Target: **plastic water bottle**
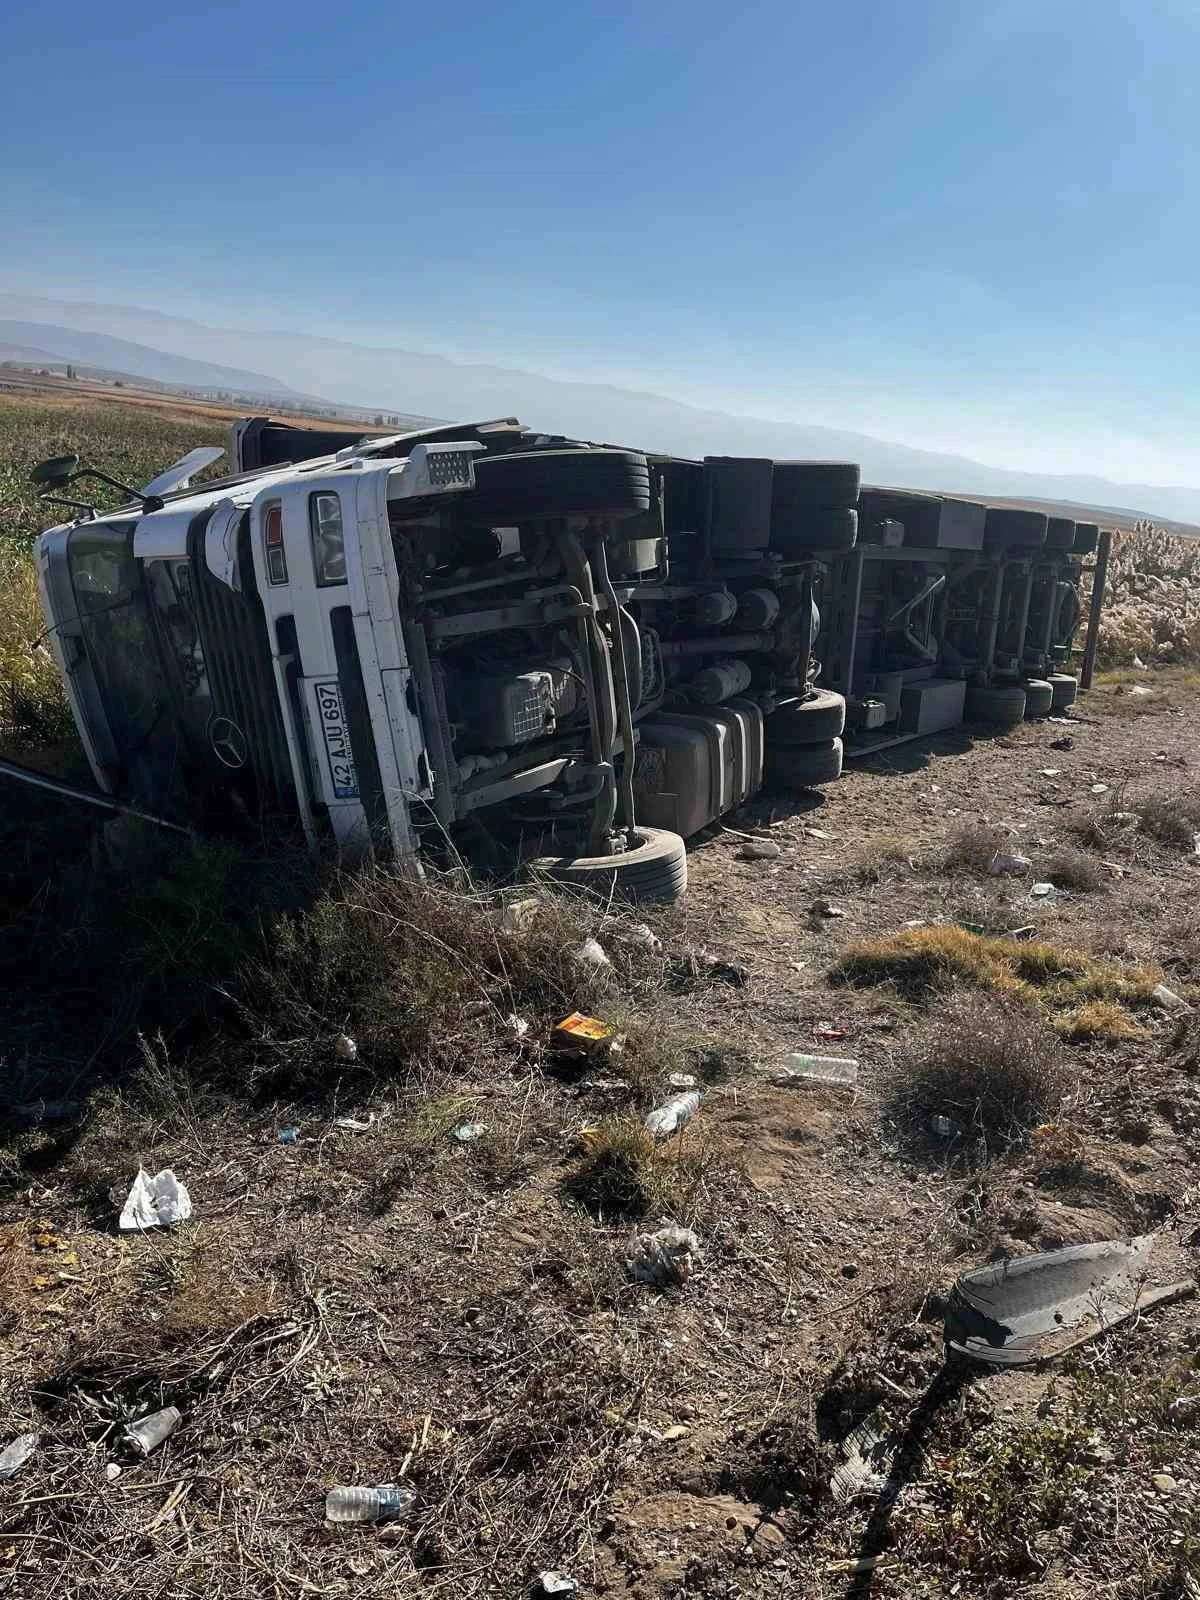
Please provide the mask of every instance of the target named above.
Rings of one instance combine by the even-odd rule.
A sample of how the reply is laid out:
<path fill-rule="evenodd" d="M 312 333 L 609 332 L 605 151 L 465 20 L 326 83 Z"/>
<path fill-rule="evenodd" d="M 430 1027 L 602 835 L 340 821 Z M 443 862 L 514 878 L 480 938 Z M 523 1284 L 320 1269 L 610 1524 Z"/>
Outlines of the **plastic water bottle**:
<path fill-rule="evenodd" d="M 841 1085 L 852 1085 L 856 1082 L 859 1062 L 854 1059 L 798 1053 L 791 1053 L 786 1060 L 782 1082 L 810 1081 L 817 1083 Z"/>
<path fill-rule="evenodd" d="M 412 1490 L 393 1483 L 373 1487 L 357 1486 L 339 1486 L 328 1492 L 326 1500 L 326 1520 L 336 1523 L 378 1523 L 398 1520 L 411 1514 L 416 1504 L 416 1495 Z"/>
<path fill-rule="evenodd" d="M 681 1129 L 699 1107 L 701 1099 L 700 1091 L 693 1091 L 677 1095 L 647 1115 L 644 1125 L 655 1139 L 664 1138 Z"/>

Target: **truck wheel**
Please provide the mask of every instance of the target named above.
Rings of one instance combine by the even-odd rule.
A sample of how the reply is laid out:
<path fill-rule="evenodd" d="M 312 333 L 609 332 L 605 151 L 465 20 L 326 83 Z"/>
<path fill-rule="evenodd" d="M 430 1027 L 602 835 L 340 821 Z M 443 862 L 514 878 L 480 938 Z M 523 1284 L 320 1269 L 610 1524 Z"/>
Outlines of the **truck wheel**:
<path fill-rule="evenodd" d="M 1061 673 L 1051 673 L 1048 680 L 1052 687 L 1053 694 L 1052 707 L 1055 711 L 1064 710 L 1076 702 L 1078 690 L 1078 678 L 1072 675 Z"/>
<path fill-rule="evenodd" d="M 834 782 L 841 776 L 843 765 L 843 744 L 840 738 L 834 737 L 817 744 L 792 746 L 784 745 L 767 746 L 765 773 L 768 784 L 775 789 L 787 791 L 803 788 L 811 788 Z"/>
<path fill-rule="evenodd" d="M 988 509 L 985 522 L 984 543 L 987 547 L 1010 547 L 1023 548 L 1040 547 L 1045 543 L 1049 519 L 1045 514 L 1026 510 L 993 507 Z"/>
<path fill-rule="evenodd" d="M 967 692 L 965 704 L 965 720 L 1011 726 L 1021 721 L 1025 714 L 1026 695 L 1024 687 L 1018 686 L 995 688 L 970 688 Z"/>
<path fill-rule="evenodd" d="M 852 549 L 857 541 L 858 519 L 856 510 L 836 507 L 799 509 L 791 512 L 772 512 L 770 549 L 782 554 L 842 552 Z"/>
<path fill-rule="evenodd" d="M 475 492 L 466 499 L 471 512 L 499 522 L 574 515 L 625 516 L 649 510 L 649 472 L 645 456 L 639 453 L 610 449 L 577 449 L 518 453 L 480 458 L 475 463 Z"/>
<path fill-rule="evenodd" d="M 606 900 L 616 897 L 644 903 L 674 903 L 683 897 L 687 883 L 686 851 L 683 839 L 673 832 L 645 827 L 637 827 L 638 846 L 622 854 L 600 857 L 539 857 L 526 864 L 531 875 L 547 877 L 579 888 Z"/>
<path fill-rule="evenodd" d="M 1024 685 L 1026 700 L 1024 718 L 1030 720 L 1048 716 L 1053 708 L 1054 694 L 1053 684 L 1047 680 L 1037 679 L 1028 679 Z"/>
<path fill-rule="evenodd" d="M 774 511 L 790 513 L 803 509 L 845 507 L 855 507 L 860 491 L 860 467 L 855 463 L 808 461 L 777 461 L 774 465 L 772 498 Z"/>
<path fill-rule="evenodd" d="M 817 688 L 803 698 L 787 701 L 767 718 L 765 728 L 766 740 L 769 748 L 775 745 L 793 747 L 827 742 L 841 735 L 845 726 L 846 706 L 844 697 L 831 690 Z"/>

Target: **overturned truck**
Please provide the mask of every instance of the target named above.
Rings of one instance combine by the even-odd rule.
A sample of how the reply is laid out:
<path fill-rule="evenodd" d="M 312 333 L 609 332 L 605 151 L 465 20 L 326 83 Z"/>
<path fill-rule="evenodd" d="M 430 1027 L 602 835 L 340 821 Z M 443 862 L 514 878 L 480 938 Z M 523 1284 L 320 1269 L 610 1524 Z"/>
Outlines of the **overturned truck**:
<path fill-rule="evenodd" d="M 155 815 L 193 826 L 280 821 L 347 858 L 518 860 L 551 877 L 640 900 L 674 900 L 686 885 L 685 840 L 746 800 L 763 785 L 802 791 L 840 776 L 844 733 L 862 745 L 948 726 L 968 715 L 1015 719 L 1030 711 L 1036 684 L 1065 705 L 1065 663 L 1078 617 L 1078 529 L 1047 543 L 1047 519 L 942 499 L 862 489 L 855 464 L 712 457 L 695 462 L 534 433 L 510 418 L 371 438 L 253 418 L 233 428 L 234 475 L 191 484 L 215 451 L 195 453 L 103 516 L 65 491 L 98 472 L 66 457 L 37 469 L 42 491 L 79 514 L 40 537 L 37 568 L 50 636 L 98 785 Z"/>

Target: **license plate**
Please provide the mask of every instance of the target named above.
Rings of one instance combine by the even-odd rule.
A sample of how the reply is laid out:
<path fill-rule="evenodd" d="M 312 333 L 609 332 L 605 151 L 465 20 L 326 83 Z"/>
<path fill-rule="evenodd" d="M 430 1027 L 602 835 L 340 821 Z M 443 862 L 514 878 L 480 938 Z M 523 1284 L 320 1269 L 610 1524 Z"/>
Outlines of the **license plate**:
<path fill-rule="evenodd" d="M 359 787 L 338 682 L 334 681 L 315 683 L 316 702 L 324 740 L 334 796 L 338 799 L 359 799 Z"/>

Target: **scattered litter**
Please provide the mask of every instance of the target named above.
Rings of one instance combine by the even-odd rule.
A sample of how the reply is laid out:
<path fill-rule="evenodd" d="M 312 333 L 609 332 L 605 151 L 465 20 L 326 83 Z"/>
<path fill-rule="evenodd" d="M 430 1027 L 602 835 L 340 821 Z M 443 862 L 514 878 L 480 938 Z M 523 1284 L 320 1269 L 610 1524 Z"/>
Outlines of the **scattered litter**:
<path fill-rule="evenodd" d="M 663 948 L 661 940 L 647 924 L 633 924 L 619 928 L 616 935 L 618 942 L 631 948 L 644 950 L 652 954 L 660 954 Z"/>
<path fill-rule="evenodd" d="M 28 1461 L 34 1453 L 40 1441 L 40 1435 L 34 1431 L 17 1436 L 0 1454 L 0 1481 L 12 1478 Z"/>
<path fill-rule="evenodd" d="M 689 1073 L 681 1072 L 674 1072 L 668 1075 L 668 1086 L 680 1090 L 691 1090 L 697 1088 L 697 1080 L 695 1076 Z"/>
<path fill-rule="evenodd" d="M 1041 770 L 1041 775 L 1048 778 L 1052 778 L 1061 775 L 1062 769 L 1054 767 L 1048 767 Z"/>
<path fill-rule="evenodd" d="M 714 982 L 721 981 L 736 987 L 743 987 L 750 977 L 749 969 L 740 964 L 727 961 L 714 955 L 703 947 L 694 947 L 686 950 L 676 969 L 677 976 L 686 979 L 707 979 Z"/>
<path fill-rule="evenodd" d="M 798 973 L 803 972 L 806 968 L 807 964 L 804 960 L 796 959 L 791 959 L 787 964 L 790 969 Z"/>
<path fill-rule="evenodd" d="M 358 1057 L 358 1047 L 356 1041 L 346 1033 L 340 1033 L 333 1038 L 333 1051 L 336 1058 L 345 1062 L 355 1062 Z"/>
<path fill-rule="evenodd" d="M 610 959 L 598 940 L 593 937 L 588 937 L 574 954 L 574 959 L 582 965 L 597 969 L 603 969 L 611 966 Z"/>
<path fill-rule="evenodd" d="M 612 1026 L 597 1018 L 574 1012 L 556 1024 L 551 1031 L 550 1041 L 555 1050 L 563 1054 L 578 1056 L 604 1055 L 613 1053 L 613 1048 L 620 1037 Z"/>
<path fill-rule="evenodd" d="M 1074 740 L 1072 735 L 1065 735 L 1051 741 L 1049 747 L 1056 750 L 1065 751 L 1069 750 L 1073 748 Z"/>
<path fill-rule="evenodd" d="M 417 1505 L 417 1497 L 413 1490 L 394 1483 L 386 1483 L 374 1487 L 352 1486 L 339 1486 L 329 1491 L 326 1497 L 325 1517 L 329 1522 L 357 1524 L 393 1522 L 411 1515 Z"/>
<path fill-rule="evenodd" d="M 824 841 L 829 840 L 831 836 L 827 831 L 816 827 L 811 827 L 805 826 L 802 831 L 806 836 Z"/>
<path fill-rule="evenodd" d="M 117 1462 L 108 1462 L 105 1468 L 105 1475 L 108 1482 L 115 1482 L 122 1474 L 122 1467 Z"/>
<path fill-rule="evenodd" d="M 1022 926 L 1008 931 L 1005 937 L 1021 942 L 1029 942 L 1035 938 L 1037 931 L 1036 925 L 1030 925 Z"/>
<path fill-rule="evenodd" d="M 831 1575 L 845 1574 L 850 1575 L 863 1575 L 872 1573 L 878 1570 L 885 1570 L 901 1565 L 897 1558 L 878 1555 L 843 1560 L 827 1564 L 825 1568 L 826 1574 Z"/>
<path fill-rule="evenodd" d="M 951 1290 L 945 1314 L 945 1331 L 948 1348 L 990 1365 L 1031 1366 L 1062 1355 L 1132 1315 L 1195 1293 L 1198 1284 L 1191 1278 L 1163 1289 L 1147 1290 L 1143 1285 L 1153 1238 L 1144 1235 L 1128 1243 L 1113 1241 L 1064 1248 L 1001 1261 L 960 1276 Z M 1076 1326 L 1090 1316 L 1095 1326 L 1065 1344 L 1052 1348 L 1052 1336 Z"/>
<path fill-rule="evenodd" d="M 737 853 L 737 858 L 746 861 L 767 861 L 777 859 L 782 853 L 779 845 L 773 841 L 750 839 L 743 844 Z"/>
<path fill-rule="evenodd" d="M 643 1124 L 655 1139 L 664 1138 L 682 1129 L 700 1105 L 701 1095 L 697 1089 L 675 1096 L 648 1114 Z"/>
<path fill-rule="evenodd" d="M 1096 796 L 1103 795 L 1109 791 L 1109 785 L 1101 782 L 1092 783 L 1090 792 Z"/>
<path fill-rule="evenodd" d="M 1182 1395 L 1171 1401 L 1168 1407 L 1168 1415 L 1173 1422 L 1184 1423 L 1190 1423 L 1200 1416 L 1200 1393 L 1191 1395 Z"/>
<path fill-rule="evenodd" d="M 542 1596 L 548 1600 L 552 1597 L 573 1595 L 577 1593 L 579 1586 L 577 1580 L 563 1573 L 551 1570 L 540 1572 L 531 1587 L 531 1594 L 535 1600 L 542 1600 Z"/>
<path fill-rule="evenodd" d="M 79 1102 L 68 1100 L 39 1100 L 28 1103 L 9 1104 L 5 1109 L 5 1115 L 14 1121 L 31 1124 L 71 1120 L 80 1114 L 82 1107 Z"/>
<path fill-rule="evenodd" d="M 1033 884 L 1030 890 L 1031 898 L 1044 900 L 1055 897 L 1060 893 L 1056 885 L 1048 881 L 1041 881 Z"/>
<path fill-rule="evenodd" d="M 126 1426 L 123 1433 L 123 1442 L 138 1455 L 144 1458 L 148 1456 L 172 1435 L 182 1421 L 182 1413 L 173 1406 L 168 1406 Z"/>
<path fill-rule="evenodd" d="M 837 1042 L 844 1041 L 849 1035 L 849 1030 L 843 1026 L 827 1023 L 818 1023 L 813 1026 L 812 1032 L 815 1039 L 821 1042 Z"/>
<path fill-rule="evenodd" d="M 804 1081 L 824 1084 L 843 1085 L 854 1085 L 857 1079 L 859 1064 L 856 1059 L 813 1055 L 797 1052 L 789 1055 L 777 1081 L 783 1085 Z"/>
<path fill-rule="evenodd" d="M 466 1144 L 476 1141 L 486 1130 L 486 1125 L 476 1122 L 463 1122 L 455 1127 L 452 1131 L 452 1136 L 459 1144 Z"/>
<path fill-rule="evenodd" d="M 1028 871 L 1032 864 L 1031 859 L 1023 854 L 1015 853 L 998 853 L 993 856 L 989 866 L 989 874 L 997 876 L 1007 874 L 1020 874 Z"/>
<path fill-rule="evenodd" d="M 1143 671 L 1147 670 L 1145 662 L 1136 653 L 1132 656 L 1131 665 L 1133 669 Z"/>
<path fill-rule="evenodd" d="M 298 1126 L 292 1125 L 279 1127 L 277 1134 L 278 1142 L 285 1145 L 295 1145 L 298 1141 L 300 1130 Z"/>
<path fill-rule="evenodd" d="M 1140 684 L 1134 684 L 1129 689 L 1128 693 L 1134 697 L 1152 697 L 1154 692 L 1151 688 Z"/>
<path fill-rule="evenodd" d="M 961 1125 L 945 1115 L 937 1114 L 930 1118 L 930 1130 L 934 1137 L 940 1141 L 946 1143 L 956 1142 L 962 1138 L 964 1131 Z"/>
<path fill-rule="evenodd" d="M 530 1030 L 529 1022 L 515 1013 L 510 1013 L 503 1020 L 505 1034 L 510 1043 L 521 1043 L 527 1036 Z"/>
<path fill-rule="evenodd" d="M 835 1503 L 845 1505 L 862 1496 L 877 1496 L 887 1491 L 892 1480 L 897 1448 L 881 1430 L 879 1414 L 875 1413 L 857 1426 L 842 1442 L 842 1461 L 832 1476 L 831 1489 Z"/>
<path fill-rule="evenodd" d="M 119 1228 L 123 1231 L 142 1231 L 187 1220 L 192 1214 L 192 1205 L 186 1187 L 178 1181 L 171 1169 L 163 1169 L 152 1177 L 140 1167 L 119 1218 Z"/>
<path fill-rule="evenodd" d="M 353 1132 L 365 1132 L 372 1128 L 379 1119 L 376 1113 L 372 1111 L 364 1118 L 358 1118 L 350 1116 L 341 1116 L 333 1119 L 333 1126 Z"/>
<path fill-rule="evenodd" d="M 1177 1480 L 1171 1475 L 1167 1473 L 1157 1473 L 1152 1476 L 1152 1481 L 1156 1490 L 1163 1494 L 1173 1494 L 1178 1488 Z"/>
<path fill-rule="evenodd" d="M 1140 814 L 1132 811 L 1120 810 L 1112 813 L 1112 821 L 1127 825 L 1134 825 L 1140 823 L 1141 819 Z"/>
<path fill-rule="evenodd" d="M 502 912 L 499 923 L 500 932 L 507 935 L 516 935 L 528 929 L 536 918 L 540 909 L 540 902 L 537 898 L 529 897 L 509 903 Z"/>
<path fill-rule="evenodd" d="M 1163 982 L 1154 987 L 1152 993 L 1155 1000 L 1163 1009 L 1173 1013 L 1182 1014 L 1191 1012 L 1192 1008 L 1190 1004 Z"/>
<path fill-rule="evenodd" d="M 683 1283 L 693 1272 L 701 1257 L 700 1241 L 692 1230 L 665 1222 L 655 1233 L 637 1235 L 626 1263 L 634 1280 L 663 1286 Z"/>
<path fill-rule="evenodd" d="M 845 911 L 826 899 L 818 899 L 812 906 L 813 914 L 832 919 L 845 917 Z"/>

